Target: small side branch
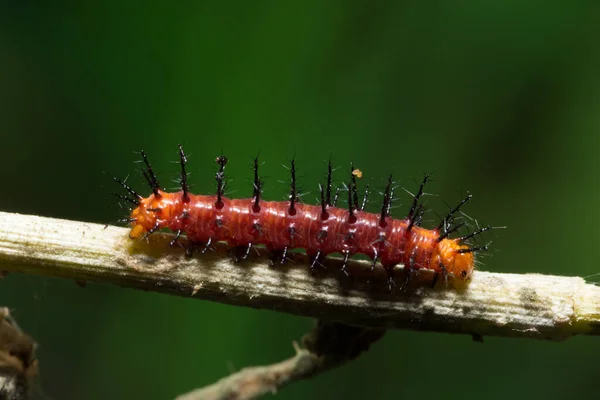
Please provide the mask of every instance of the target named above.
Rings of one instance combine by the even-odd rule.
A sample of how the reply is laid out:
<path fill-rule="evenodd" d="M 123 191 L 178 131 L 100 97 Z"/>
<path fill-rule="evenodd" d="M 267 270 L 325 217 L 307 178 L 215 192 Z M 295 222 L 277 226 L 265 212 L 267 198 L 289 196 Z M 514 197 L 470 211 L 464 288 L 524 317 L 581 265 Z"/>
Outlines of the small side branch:
<path fill-rule="evenodd" d="M 296 356 L 278 363 L 267 366 L 245 368 L 237 373 L 224 378 L 209 386 L 178 396 L 175 400 L 243 400 L 252 399 L 268 393 L 276 393 L 282 386 L 297 380 L 306 378 L 312 375 L 314 371 L 321 370 L 323 364 L 320 358 L 304 349 L 300 349 L 296 343 Z"/>
<path fill-rule="evenodd" d="M 209 386 L 178 396 L 176 400 L 250 400 L 268 393 L 274 393 L 286 385 L 295 381 L 308 378 L 339 366 L 357 357 L 383 336 L 385 330 L 354 327 L 339 323 L 331 323 L 318 321 L 314 330 L 303 338 L 303 343 L 306 349 L 302 349 L 294 342 L 296 355 L 288 360 L 267 366 L 245 368 Z"/>
<path fill-rule="evenodd" d="M 431 276 L 426 270 L 414 278 L 408 291 L 389 294 L 381 267 L 372 274 L 368 263 L 359 261 L 349 263 L 347 269 L 352 279 L 339 272 L 341 261 L 329 259 L 325 264 L 329 270 L 313 275 L 309 273 L 306 258 L 300 254 L 295 255 L 296 262 L 283 266 L 269 267 L 265 256 L 254 256 L 239 264 L 233 263 L 224 245 L 218 245 L 214 253 L 186 258 L 182 248 L 168 245 L 174 236 L 166 234 L 153 234 L 148 241 L 134 241 L 128 238 L 128 229 L 88 223 L 6 213 L 0 213 L 0 271 L 16 272 L 71 279 L 75 281 L 93 281 L 256 308 L 261 308 L 364 327 L 410 329 L 485 336 L 524 337 L 558 341 L 577 334 L 600 335 L 600 289 L 578 277 L 567 277 L 532 274 L 504 274 L 476 271 L 468 284 L 461 286 L 460 282 L 450 281 L 447 288 L 442 281 L 436 288 L 430 288 Z"/>

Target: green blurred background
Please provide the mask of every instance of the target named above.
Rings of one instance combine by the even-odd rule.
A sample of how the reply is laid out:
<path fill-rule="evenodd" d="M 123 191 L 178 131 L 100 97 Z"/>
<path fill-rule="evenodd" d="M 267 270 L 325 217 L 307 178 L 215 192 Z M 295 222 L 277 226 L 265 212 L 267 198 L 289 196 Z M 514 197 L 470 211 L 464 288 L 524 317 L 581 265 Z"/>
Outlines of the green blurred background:
<path fill-rule="evenodd" d="M 285 198 L 287 171 L 280 166 L 295 153 L 307 202 L 313 202 L 329 154 L 342 169 L 337 176 L 341 180 L 351 159 L 366 174 L 361 182 L 381 190 L 390 170 L 401 185 L 414 190 L 424 172 L 435 172 L 428 205 L 440 214 L 468 190 L 476 196 L 465 211 L 483 224 L 508 225 L 508 229 L 485 236 L 494 243 L 482 269 L 499 272 L 539 272 L 568 275 L 587 275 L 600 272 L 594 247 L 598 242 L 600 95 L 599 6 L 600 2 L 455 2 L 347 1 L 272 1 L 180 2 L 148 5 L 145 1 L 107 2 L 100 6 L 37 1 L 0 3 L 0 210 L 112 224 L 125 213 L 108 193 L 116 189 L 103 170 L 142 183 L 133 162 L 142 147 L 152 156 L 164 182 L 176 176 L 176 144 L 186 144 L 196 193 L 214 191 L 214 157 L 223 149 L 229 158 L 230 194 L 236 198 L 251 195 L 249 160 L 260 151 L 267 199 Z M 0 304 L 11 307 L 21 326 L 39 341 L 40 376 L 34 398 L 71 399 L 163 399 L 212 382 L 241 367 L 278 361 L 293 354 L 291 343 L 313 326 L 310 319 L 94 284 L 82 289 L 70 281 L 12 275 L 0 281 Z M 600 349 L 597 337 L 577 337 L 562 343 L 486 338 L 482 345 L 467 337 L 393 330 L 367 354 L 342 368 L 286 388 L 276 396 L 287 399 L 438 398 L 476 399 L 597 397 Z M 409 200 L 404 196 L 396 216 L 403 216 Z"/>

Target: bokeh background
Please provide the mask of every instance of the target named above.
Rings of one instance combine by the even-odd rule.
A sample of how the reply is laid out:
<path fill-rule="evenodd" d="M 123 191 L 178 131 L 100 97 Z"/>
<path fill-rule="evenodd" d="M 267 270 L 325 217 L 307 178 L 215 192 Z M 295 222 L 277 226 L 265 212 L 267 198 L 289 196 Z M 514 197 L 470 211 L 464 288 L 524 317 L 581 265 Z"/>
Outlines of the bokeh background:
<path fill-rule="evenodd" d="M 108 193 L 116 189 L 103 170 L 141 183 L 134 151 L 147 150 L 165 182 L 176 177 L 177 143 L 186 144 L 196 193 L 214 191 L 214 158 L 222 149 L 229 157 L 230 194 L 235 197 L 251 195 L 249 160 L 260 151 L 267 199 L 284 199 L 288 172 L 282 167 L 295 153 L 306 202 L 313 202 L 330 154 L 342 180 L 351 160 L 366 174 L 361 182 L 381 190 L 390 171 L 404 187 L 414 190 L 424 172 L 435 172 L 428 205 L 440 214 L 468 190 L 476 196 L 465 211 L 481 223 L 509 226 L 484 238 L 494 242 L 482 268 L 499 272 L 536 272 L 584 276 L 600 272 L 595 246 L 598 242 L 600 95 L 599 4 L 592 2 L 529 1 L 464 2 L 338 1 L 251 1 L 161 3 L 107 1 L 101 6 L 63 2 L 1 2 L 0 12 L 0 210 L 110 224 L 125 214 Z M 21 325 L 38 340 L 41 372 L 35 391 L 36 399 L 165 399 L 212 382 L 244 366 L 275 362 L 293 354 L 291 343 L 312 327 L 311 319 L 94 284 L 82 289 L 73 282 L 12 274 L 0 281 L 0 304 L 10 306 Z M 484 345 L 472 341 L 471 337 L 393 330 L 364 356 L 339 369 L 285 388 L 276 397 L 288 399 L 437 398 L 486 399 L 527 398 L 590 398 L 597 397 L 600 349 L 597 337 L 578 337 L 559 343 L 486 337 Z M 409 200 L 404 196 L 395 215 L 403 216 Z"/>

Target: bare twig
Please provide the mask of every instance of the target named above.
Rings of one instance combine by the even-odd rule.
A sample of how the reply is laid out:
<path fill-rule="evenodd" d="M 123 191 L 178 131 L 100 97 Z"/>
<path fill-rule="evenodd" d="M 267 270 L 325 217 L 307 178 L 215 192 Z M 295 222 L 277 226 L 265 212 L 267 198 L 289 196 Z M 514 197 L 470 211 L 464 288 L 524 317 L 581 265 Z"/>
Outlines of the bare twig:
<path fill-rule="evenodd" d="M 338 323 L 331 323 L 319 321 L 314 330 L 302 340 L 307 349 L 302 349 L 295 343 L 296 356 L 284 361 L 267 366 L 246 368 L 225 378 L 209 386 L 179 396 L 176 400 L 250 400 L 268 393 L 274 393 L 285 385 L 301 379 L 305 379 L 339 366 L 355 358 L 368 348 L 372 343 L 380 339 L 385 331 L 381 329 L 358 328 Z"/>
<path fill-rule="evenodd" d="M 149 242 L 129 240 L 126 229 L 95 224 L 5 213 L 0 213 L 0 270 L 65 278 L 77 281 L 94 281 L 257 308 L 262 308 L 373 328 L 403 328 L 453 333 L 468 333 L 477 337 L 489 335 L 559 340 L 578 334 L 600 335 L 600 288 L 586 283 L 582 278 L 524 274 L 502 274 L 476 271 L 468 285 L 461 287 L 455 282 L 450 281 L 451 288 L 439 283 L 435 289 L 429 288 L 430 274 L 424 272 L 413 280 L 413 286 L 406 292 L 389 294 L 382 269 L 377 267 L 373 276 L 368 263 L 355 261 L 349 265 L 350 280 L 338 272 L 339 262 L 332 260 L 326 263 L 328 270 L 315 275 L 309 273 L 303 255 L 297 255 L 298 262 L 290 265 L 270 267 L 264 257 L 254 257 L 239 265 L 233 264 L 222 245 L 213 253 L 187 258 L 180 247 L 169 248 L 170 235 L 152 234 Z"/>
<path fill-rule="evenodd" d="M 291 358 L 278 363 L 267 366 L 245 368 L 238 372 L 222 379 L 212 385 L 178 396 L 176 400 L 219 400 L 223 399 L 234 400 L 242 400 L 252 399 L 268 393 L 274 393 L 284 385 L 293 381 L 311 376 L 316 370 L 321 370 L 321 359 L 307 350 L 296 347 L 297 352 L 295 356 Z"/>

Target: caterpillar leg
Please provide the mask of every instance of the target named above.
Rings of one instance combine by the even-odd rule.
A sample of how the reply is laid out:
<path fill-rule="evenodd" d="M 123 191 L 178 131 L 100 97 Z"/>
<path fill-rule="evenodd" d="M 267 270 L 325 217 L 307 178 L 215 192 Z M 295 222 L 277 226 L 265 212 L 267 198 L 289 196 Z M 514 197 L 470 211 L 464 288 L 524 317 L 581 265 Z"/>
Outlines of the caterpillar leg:
<path fill-rule="evenodd" d="M 269 266 L 273 266 L 276 264 L 285 264 L 288 259 L 287 256 L 288 248 L 287 246 L 282 249 L 276 249 L 268 248 Z"/>
<path fill-rule="evenodd" d="M 441 271 L 439 272 L 435 271 L 432 281 L 431 288 L 434 288 L 441 275 L 441 277 L 445 283 L 446 288 L 448 285 L 448 274 L 447 270 L 444 265 L 440 265 L 441 269 Z"/>
<path fill-rule="evenodd" d="M 195 252 L 201 244 L 198 242 L 193 241 L 189 241 L 188 245 L 185 248 L 185 256 L 188 257 L 188 258 L 193 256 Z"/>
<path fill-rule="evenodd" d="M 350 275 L 347 270 L 347 265 L 350 255 L 351 255 L 349 251 L 346 251 L 342 254 L 344 254 L 341 271 L 342 272 L 348 277 L 350 277 Z"/>
<path fill-rule="evenodd" d="M 385 265 L 384 268 L 388 276 L 387 283 L 388 281 L 388 289 L 391 295 L 395 292 L 396 283 L 394 277 L 394 269 L 395 265 Z"/>
<path fill-rule="evenodd" d="M 409 258 L 409 262 L 405 264 L 403 274 L 404 272 L 404 280 L 400 288 L 401 291 L 407 291 L 411 281 L 413 273 L 417 272 L 416 271 L 414 263 L 414 257 Z"/>
<path fill-rule="evenodd" d="M 327 269 L 326 268 L 322 263 L 322 262 L 325 258 L 325 254 L 324 256 L 321 251 L 317 251 L 316 253 L 307 253 L 307 255 L 311 261 L 310 270 L 312 274 L 318 266 L 319 267 L 323 269 Z"/>
<path fill-rule="evenodd" d="M 196 251 L 200 248 L 202 248 L 201 253 L 201 254 L 205 254 L 208 249 L 210 249 L 210 247 L 212 242 L 212 238 L 209 238 L 207 242 L 205 243 L 194 241 L 189 241 L 188 245 L 185 249 L 185 253 L 186 257 L 192 257 Z"/>
<path fill-rule="evenodd" d="M 180 230 L 178 230 L 175 237 L 169 244 L 170 247 L 174 246 L 176 244 L 181 244 L 178 241 L 182 233 L 182 231 Z"/>
<path fill-rule="evenodd" d="M 202 254 L 205 254 L 210 248 L 211 250 L 212 237 L 210 237 L 206 243 L 204 247 L 201 251 Z"/>
<path fill-rule="evenodd" d="M 400 290 L 403 291 L 407 291 L 414 271 L 411 267 L 407 266 L 405 266 L 405 268 L 403 272 L 404 274 L 404 279 L 402 285 L 400 286 Z"/>
<path fill-rule="evenodd" d="M 376 265 L 379 259 L 379 253 L 377 249 L 375 247 L 374 249 L 374 253 L 373 258 L 371 264 L 371 271 L 374 271 Z"/>
<path fill-rule="evenodd" d="M 243 246 L 235 246 L 231 248 L 231 253 L 233 260 L 235 263 L 239 263 L 242 261 L 247 259 L 253 246 L 252 242 L 247 244 L 249 245 Z"/>

